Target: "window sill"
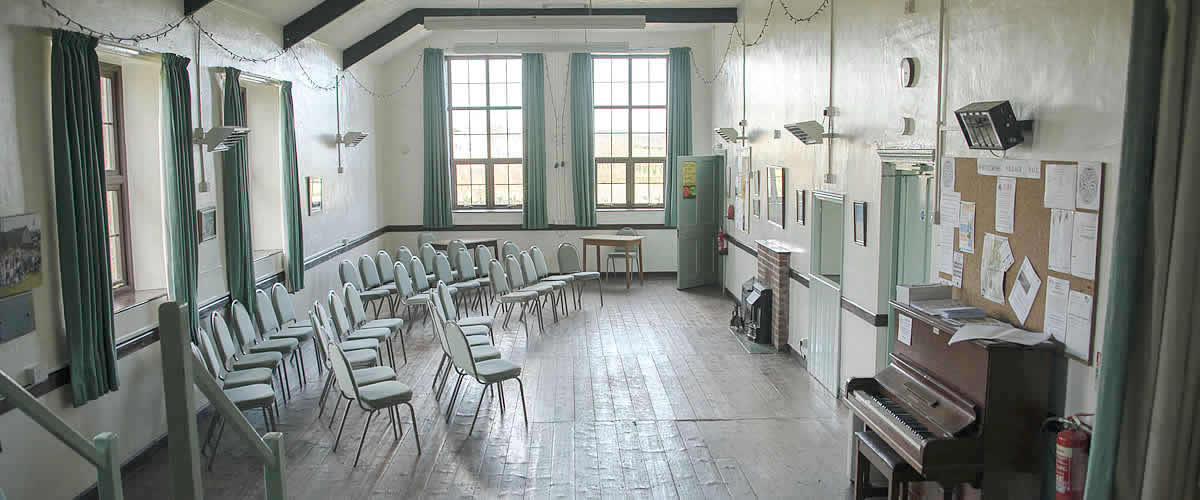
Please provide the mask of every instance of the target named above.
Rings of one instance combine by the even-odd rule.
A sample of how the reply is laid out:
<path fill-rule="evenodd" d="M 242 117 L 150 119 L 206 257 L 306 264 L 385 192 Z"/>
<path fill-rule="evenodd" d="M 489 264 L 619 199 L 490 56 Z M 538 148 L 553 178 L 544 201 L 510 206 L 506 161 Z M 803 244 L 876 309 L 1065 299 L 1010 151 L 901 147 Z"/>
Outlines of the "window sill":
<path fill-rule="evenodd" d="M 280 249 L 264 249 L 262 250 L 253 250 L 252 255 L 253 261 L 257 262 L 278 254 L 282 254 L 284 252 Z"/>
<path fill-rule="evenodd" d="M 612 213 L 629 212 L 633 213 L 642 212 L 664 212 L 666 208 L 660 207 L 640 207 L 638 208 L 597 208 L 597 212 L 602 213 Z"/>
<path fill-rule="evenodd" d="M 504 209 L 454 209 L 452 213 L 522 213 L 524 209 L 518 208 L 508 208 Z"/>
<path fill-rule="evenodd" d="M 168 293 L 166 289 L 149 289 L 145 290 L 122 291 L 113 294 L 113 313 L 117 314 L 146 304 L 157 299 L 166 297 Z"/>

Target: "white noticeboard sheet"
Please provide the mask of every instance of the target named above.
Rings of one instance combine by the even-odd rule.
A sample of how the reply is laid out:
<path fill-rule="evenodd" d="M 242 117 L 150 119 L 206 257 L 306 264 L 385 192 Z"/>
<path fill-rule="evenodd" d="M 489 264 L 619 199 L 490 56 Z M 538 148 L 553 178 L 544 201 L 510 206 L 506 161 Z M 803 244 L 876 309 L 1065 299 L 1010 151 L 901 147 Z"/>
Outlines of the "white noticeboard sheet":
<path fill-rule="evenodd" d="M 997 232 L 1011 234 L 1014 230 L 1014 223 L 1016 179 L 1011 177 L 1000 177 L 997 179 L 996 190 L 995 227 Z"/>

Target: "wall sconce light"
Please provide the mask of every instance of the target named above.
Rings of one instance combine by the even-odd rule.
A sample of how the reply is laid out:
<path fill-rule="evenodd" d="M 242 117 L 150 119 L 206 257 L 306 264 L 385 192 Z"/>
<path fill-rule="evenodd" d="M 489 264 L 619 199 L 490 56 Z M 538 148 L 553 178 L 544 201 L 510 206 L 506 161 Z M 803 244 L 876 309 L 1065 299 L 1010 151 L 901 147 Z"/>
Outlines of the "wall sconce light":
<path fill-rule="evenodd" d="M 968 146 L 971 149 L 1002 151 L 1022 144 L 1024 140 L 1022 130 L 1032 130 L 1033 120 L 1017 120 L 1009 101 L 991 101 L 971 103 L 954 112 Z"/>
<path fill-rule="evenodd" d="M 225 151 L 245 138 L 251 129 L 246 127 L 226 126 L 214 127 L 207 132 L 200 128 L 196 128 L 193 133 L 193 144 L 206 145 L 209 152 L 216 152 Z"/>
<path fill-rule="evenodd" d="M 824 137 L 832 137 L 832 134 L 825 134 L 823 125 L 817 121 L 805 121 L 795 123 L 785 124 L 783 127 L 791 133 L 805 144 L 810 145 L 821 144 Z"/>
<path fill-rule="evenodd" d="M 725 141 L 729 143 L 736 143 L 737 141 L 746 139 L 746 136 L 740 136 L 735 128 L 728 127 L 718 128 L 714 129 L 714 133 L 721 137 Z"/>
<path fill-rule="evenodd" d="M 348 147 L 355 147 L 361 143 L 370 134 L 363 132 L 351 131 L 344 134 L 340 134 L 337 138 L 337 142 Z"/>

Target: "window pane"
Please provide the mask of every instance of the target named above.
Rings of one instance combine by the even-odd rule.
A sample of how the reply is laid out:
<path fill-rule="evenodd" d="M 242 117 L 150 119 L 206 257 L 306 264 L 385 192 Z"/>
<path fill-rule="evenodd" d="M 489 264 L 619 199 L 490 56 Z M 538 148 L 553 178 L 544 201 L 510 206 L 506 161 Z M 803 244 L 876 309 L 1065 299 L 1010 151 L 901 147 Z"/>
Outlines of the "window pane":
<path fill-rule="evenodd" d="M 612 60 L 612 82 L 626 82 L 629 78 L 629 58 L 617 58 Z"/>
<path fill-rule="evenodd" d="M 466 106 L 469 102 L 469 98 L 468 85 L 455 83 L 451 85 L 450 106 Z"/>
<path fill-rule="evenodd" d="M 469 78 L 470 83 L 477 84 L 483 84 L 486 80 L 486 60 L 482 59 L 467 59 L 470 77 Z"/>
<path fill-rule="evenodd" d="M 451 130 L 453 134 L 464 134 L 469 133 L 469 127 L 470 123 L 469 119 L 470 115 L 469 111 L 455 110 L 450 112 Z"/>
<path fill-rule="evenodd" d="M 650 83 L 650 100 L 649 104 L 654 105 L 660 105 L 665 106 L 667 100 L 666 83 Z"/>
<path fill-rule="evenodd" d="M 468 157 L 475 158 L 485 158 L 488 156 L 487 149 L 487 135 L 470 135 L 471 149 L 471 153 Z"/>
<path fill-rule="evenodd" d="M 468 184 L 459 184 L 456 188 L 456 193 L 458 205 L 469 206 L 473 204 L 470 196 L 471 190 L 471 186 Z"/>
<path fill-rule="evenodd" d="M 649 186 L 644 184 L 636 184 L 634 194 L 634 203 L 644 205 L 649 204 L 650 200 L 649 193 Z"/>
<path fill-rule="evenodd" d="M 496 83 L 494 80 L 489 86 L 490 106 L 505 106 L 509 105 L 507 98 L 508 96 L 506 89 L 507 85 L 503 83 Z"/>
<path fill-rule="evenodd" d="M 455 84 L 468 82 L 468 74 L 467 61 L 462 59 L 452 59 L 450 62 L 450 71 L 451 83 Z"/>
<path fill-rule="evenodd" d="M 518 158 L 523 157 L 523 149 L 522 134 L 511 134 L 507 136 L 508 138 L 508 153 L 510 158 Z"/>
<path fill-rule="evenodd" d="M 109 251 L 110 279 L 114 287 L 125 283 L 125 272 L 123 262 L 123 256 L 121 250 L 120 238 L 109 238 Z"/>
<path fill-rule="evenodd" d="M 475 205 L 486 206 L 487 202 L 486 184 L 477 184 L 472 186 L 472 196 L 475 201 Z"/>
<path fill-rule="evenodd" d="M 626 181 L 627 165 L 623 163 L 614 163 L 612 170 L 612 182 L 624 184 Z"/>
<path fill-rule="evenodd" d="M 485 183 L 486 175 L 486 169 L 485 165 L 481 164 L 471 165 L 472 177 L 474 183 L 481 184 Z"/>
<path fill-rule="evenodd" d="M 606 106 L 612 104 L 611 93 L 611 84 L 607 83 L 598 82 L 594 84 L 593 97 L 595 106 Z"/>
<path fill-rule="evenodd" d="M 616 133 L 611 134 L 612 142 L 611 152 L 610 156 L 615 157 L 624 157 L 629 155 L 629 135 L 625 133 Z"/>
<path fill-rule="evenodd" d="M 469 85 L 469 106 L 487 106 L 486 95 L 486 84 L 482 83 L 473 83 Z"/>
<path fill-rule="evenodd" d="M 632 82 L 644 82 L 648 81 L 649 75 L 649 60 L 644 58 L 638 58 L 631 61 Z"/>
<path fill-rule="evenodd" d="M 469 115 L 469 123 L 470 133 L 475 134 L 487 134 L 487 111 L 478 110 L 468 111 Z"/>
<path fill-rule="evenodd" d="M 123 229 L 120 223 L 120 195 L 118 191 L 112 190 L 106 191 L 106 207 L 108 227 L 108 236 L 116 236 L 121 234 Z"/>
<path fill-rule="evenodd" d="M 632 126 L 631 131 L 636 133 L 639 132 L 650 132 L 650 110 L 646 109 L 633 109 L 631 112 Z"/>
<path fill-rule="evenodd" d="M 611 126 L 613 132 L 629 132 L 629 120 L 630 118 L 628 109 L 613 109 L 611 112 L 611 119 L 612 121 Z"/>
<path fill-rule="evenodd" d="M 611 59 L 595 58 L 593 66 L 593 78 L 595 82 L 611 82 Z"/>
<path fill-rule="evenodd" d="M 648 154 L 645 156 L 652 157 L 666 157 L 666 133 L 658 133 L 649 135 L 650 144 Z"/>
<path fill-rule="evenodd" d="M 509 157 L 507 135 L 491 135 L 491 158 L 500 158 Z"/>
<path fill-rule="evenodd" d="M 666 133 L 666 109 L 649 109 L 649 127 L 646 131 Z"/>
<path fill-rule="evenodd" d="M 611 105 L 618 106 L 624 106 L 629 105 L 629 93 L 630 91 L 629 84 L 625 82 L 612 84 Z"/>
<path fill-rule="evenodd" d="M 104 152 L 104 165 L 106 171 L 119 171 L 115 133 L 116 134 L 114 125 L 105 124 L 101 126 Z"/>
<path fill-rule="evenodd" d="M 463 166 L 458 166 L 455 168 L 456 174 L 456 183 L 460 186 L 470 184 L 471 180 L 470 169 Z"/>
<path fill-rule="evenodd" d="M 515 58 L 511 58 L 507 60 L 508 64 L 508 82 L 520 84 L 522 81 L 522 64 L 521 59 Z"/>
<path fill-rule="evenodd" d="M 504 134 L 508 132 L 508 126 L 507 111 L 503 110 L 497 110 L 495 111 L 489 111 L 490 124 L 490 128 L 489 132 L 493 134 Z"/>
<path fill-rule="evenodd" d="M 522 165 L 518 164 L 509 165 L 509 180 L 511 184 L 515 184 L 520 185 L 523 183 L 523 177 Z"/>
<path fill-rule="evenodd" d="M 507 61 L 503 59 L 493 59 L 488 61 L 489 73 L 488 77 L 490 82 L 494 83 L 504 83 L 508 81 L 506 77 L 507 69 Z"/>
<path fill-rule="evenodd" d="M 495 189 L 495 201 L 496 205 L 500 206 L 509 205 L 508 192 L 506 187 L 504 189 Z"/>
<path fill-rule="evenodd" d="M 648 59 L 650 72 L 650 81 L 657 82 L 666 82 L 667 78 L 667 62 L 665 58 L 654 58 L 652 59 Z"/>
<path fill-rule="evenodd" d="M 113 122 L 114 118 L 113 113 L 113 81 L 111 77 L 106 76 L 102 76 L 101 79 L 102 84 L 101 89 L 102 122 L 109 123 Z"/>
<path fill-rule="evenodd" d="M 513 205 L 523 205 L 523 189 L 521 185 L 517 185 L 509 188 L 509 193 L 510 203 Z"/>

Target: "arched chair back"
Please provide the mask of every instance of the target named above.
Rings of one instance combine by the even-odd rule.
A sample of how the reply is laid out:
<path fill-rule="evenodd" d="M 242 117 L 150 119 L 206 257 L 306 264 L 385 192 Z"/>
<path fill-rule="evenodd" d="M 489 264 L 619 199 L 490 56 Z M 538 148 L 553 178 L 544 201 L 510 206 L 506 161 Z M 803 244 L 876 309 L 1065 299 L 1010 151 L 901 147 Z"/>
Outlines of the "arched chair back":
<path fill-rule="evenodd" d="M 506 258 L 510 256 L 514 257 L 519 256 L 521 250 L 520 250 L 519 246 L 510 240 L 505 242 L 502 247 L 502 258 Z"/>
<path fill-rule="evenodd" d="M 451 269 L 448 257 L 445 254 L 438 252 L 434 258 L 436 279 L 448 283 L 453 283 L 454 281 L 452 268 Z"/>
<path fill-rule="evenodd" d="M 425 243 L 420 248 L 420 259 L 427 269 L 434 269 L 434 259 L 437 253 L 436 249 L 429 243 Z"/>
<path fill-rule="evenodd" d="M 254 306 L 256 315 L 255 316 L 258 328 L 262 335 L 267 336 L 277 332 L 281 329 L 281 325 L 276 313 L 275 307 L 267 291 L 259 289 L 255 291 Z"/>
<path fill-rule="evenodd" d="M 349 260 L 343 260 L 339 265 L 339 275 L 342 284 L 351 283 L 360 289 L 364 288 L 360 273 L 353 263 Z"/>
<path fill-rule="evenodd" d="M 231 305 L 231 313 L 233 320 L 233 328 L 241 341 L 244 349 L 248 349 L 252 345 L 258 342 L 260 338 L 253 321 L 250 316 L 244 305 L 235 299 Z"/>
<path fill-rule="evenodd" d="M 430 232 L 421 232 L 418 237 L 418 247 L 422 246 L 427 243 L 429 243 L 435 240 L 434 234 Z"/>
<path fill-rule="evenodd" d="M 379 250 L 376 255 L 375 259 L 376 269 L 381 282 L 384 284 L 394 283 L 394 272 L 393 268 L 394 262 L 386 250 Z"/>
<path fill-rule="evenodd" d="M 227 322 L 219 312 L 214 312 L 211 317 L 212 331 L 219 349 L 222 360 L 224 360 L 223 365 L 228 366 L 228 362 L 239 354 L 239 349 L 234 339 Z"/>
<path fill-rule="evenodd" d="M 458 264 L 459 276 L 461 281 L 468 281 L 477 278 L 475 264 L 470 253 L 465 246 L 458 248 L 457 253 L 451 254 L 456 257 L 454 259 Z"/>
<path fill-rule="evenodd" d="M 479 277 L 489 277 L 490 275 L 489 263 L 494 259 L 490 248 L 484 245 L 479 245 L 476 249 L 476 262 L 479 272 Z"/>
<path fill-rule="evenodd" d="M 412 258 L 414 256 L 411 250 L 406 246 L 402 246 L 397 249 L 397 252 L 395 258 L 395 262 L 402 262 L 407 264 Z"/>
<path fill-rule="evenodd" d="M 539 279 L 544 278 L 550 274 L 549 271 L 544 254 L 537 246 L 534 246 L 529 249 L 530 256 L 533 260 L 534 268 Z"/>
<path fill-rule="evenodd" d="M 292 297 L 285 286 L 281 283 L 277 283 L 270 288 L 277 317 L 281 325 L 286 325 L 298 321 Z"/>
<path fill-rule="evenodd" d="M 467 248 L 465 244 L 461 239 L 456 239 L 447 244 L 446 253 L 449 256 L 458 256 L 458 250 Z M 459 270 L 459 264 L 456 259 L 451 260 L 452 269 Z"/>
<path fill-rule="evenodd" d="M 506 269 L 511 288 L 514 290 L 519 290 L 525 286 L 526 282 L 521 265 L 516 257 L 510 255 L 510 256 L 505 257 Z"/>
<path fill-rule="evenodd" d="M 489 271 L 491 279 L 491 284 L 494 294 L 498 297 L 510 292 L 511 288 L 502 264 L 497 259 L 491 259 L 488 264 Z"/>
<path fill-rule="evenodd" d="M 533 283 L 537 282 L 539 277 L 535 267 L 534 261 L 528 252 L 521 252 L 520 256 L 521 268 L 524 274 L 523 277 L 526 283 Z"/>
<path fill-rule="evenodd" d="M 430 289 L 430 285 L 426 268 L 421 260 L 415 257 L 409 262 L 411 263 L 410 270 L 413 282 L 415 293 L 421 293 Z"/>
<path fill-rule="evenodd" d="M 393 272 L 399 293 L 402 299 L 412 297 L 415 293 L 411 276 L 406 265 L 402 262 L 396 261 L 393 267 Z"/>
<path fill-rule="evenodd" d="M 557 251 L 558 262 L 560 273 L 565 274 L 573 273 L 582 271 L 578 252 L 574 245 L 567 243 L 563 243 L 558 246 Z"/>
<path fill-rule="evenodd" d="M 368 290 L 376 288 L 382 285 L 382 281 L 378 272 L 375 260 L 370 255 L 363 255 L 358 259 L 359 269 L 362 279 L 361 287 L 358 283 L 354 285 L 360 290 Z"/>
<path fill-rule="evenodd" d="M 339 339 L 343 339 L 347 335 L 351 333 L 354 329 L 343 302 L 339 295 L 336 291 L 331 290 L 328 295 L 328 303 L 329 311 L 335 333 Z"/>

